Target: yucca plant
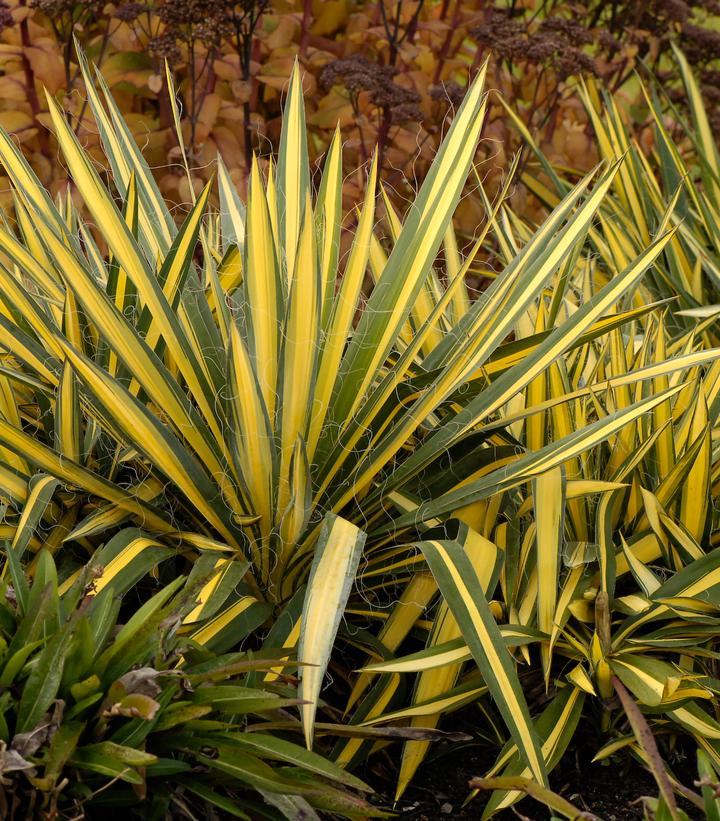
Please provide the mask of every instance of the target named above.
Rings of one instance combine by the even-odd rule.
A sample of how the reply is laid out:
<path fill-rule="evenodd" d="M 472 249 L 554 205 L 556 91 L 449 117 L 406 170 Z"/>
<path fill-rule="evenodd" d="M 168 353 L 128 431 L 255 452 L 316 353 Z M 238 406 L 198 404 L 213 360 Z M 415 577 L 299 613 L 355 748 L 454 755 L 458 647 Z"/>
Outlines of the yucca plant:
<path fill-rule="evenodd" d="M 684 88 L 690 120 L 673 105 L 665 91 L 650 74 L 640 86 L 653 135 L 652 147 L 648 152 L 631 138 L 620 101 L 591 81 L 580 91 L 594 132 L 599 155 L 608 163 L 627 157 L 598 215 L 598 225 L 590 234 L 590 242 L 602 261 L 597 274 L 603 279 L 622 266 L 647 244 L 662 221 L 667 202 L 677 196 L 678 201 L 671 220 L 678 230 L 637 293 L 638 302 L 670 297 L 676 300 L 675 327 L 689 328 L 693 321 L 684 317 L 706 318 L 718 312 L 720 280 L 720 247 L 716 228 L 720 209 L 720 157 L 698 83 L 681 51 L 674 46 L 676 65 Z M 535 155 L 536 164 L 522 175 L 523 182 L 546 206 L 553 207 L 572 185 L 566 169 L 555 169 L 542 153 L 518 118 L 509 112 Z M 712 340 L 717 338 L 715 328 L 710 324 L 705 331 Z"/>
<path fill-rule="evenodd" d="M 687 130 L 692 160 L 685 160 L 669 136 L 659 94 L 645 92 L 657 127 L 657 154 L 647 158 L 628 139 L 615 101 L 589 87 L 585 96 L 602 155 L 611 163 L 626 157 L 588 233 L 589 257 L 577 246 L 575 259 L 557 277 L 563 288 L 548 295 L 524 320 L 524 333 L 539 337 L 555 324 L 561 305 L 574 311 L 672 221 L 677 227 L 646 281 L 638 283 L 631 298 L 637 312 L 632 322 L 559 360 L 526 388 L 524 399 L 503 409 L 498 420 L 479 427 L 498 444 L 511 433 L 532 450 L 644 395 L 643 378 L 652 378 L 655 392 L 685 382 L 683 392 L 579 459 L 573 458 L 506 497 L 463 508 L 463 518 L 503 550 L 505 560 L 493 602 L 506 641 L 529 667 L 523 680 L 531 683 L 535 675 L 557 696 L 535 722 L 551 767 L 559 762 L 582 715 L 593 716 L 595 696 L 605 705 L 600 723 L 609 736 L 598 752 L 599 759 L 634 743 L 621 711 L 606 711 L 613 675 L 623 682 L 660 735 L 690 734 L 715 764 L 720 760 L 715 710 L 718 590 L 717 521 L 713 503 L 717 490 L 718 363 L 705 370 L 707 343 L 716 337 L 716 295 L 716 228 L 717 154 L 695 82 L 680 52 L 676 54 L 694 116 L 694 130 Z M 484 684 L 464 664 L 473 656 L 466 635 L 444 633 L 444 643 L 431 633 L 435 623 L 428 626 L 427 650 L 369 666 L 352 697 L 377 673 L 418 675 L 416 690 L 427 700 L 406 711 L 368 713 L 373 724 L 397 716 L 419 715 L 472 701 Z M 499 255 L 509 261 L 534 232 L 503 205 L 495 221 Z M 522 180 L 552 208 L 572 187 L 531 143 L 541 163 L 542 180 L 527 171 Z M 526 765 L 509 746 L 491 772 L 521 777 Z M 493 796 L 486 816 L 518 797 L 518 793 Z M 427 483 L 433 497 L 443 485 L 443 478 Z M 395 642 L 391 622 L 381 632 Z M 419 685 L 434 676 L 433 692 Z M 668 358 L 681 368 L 673 374 L 667 368 Z M 432 512 L 442 513 L 436 497 Z"/>
<path fill-rule="evenodd" d="M 61 579 L 72 586 L 77 564 L 129 523 L 149 534 L 131 538 L 97 576 L 146 571 L 163 559 L 178 572 L 187 561 L 213 562 L 213 571 L 180 628 L 196 643 L 221 653 L 255 630 L 269 631 L 265 645 L 303 662 L 299 692 L 306 743 L 310 747 L 322 680 L 344 614 L 362 627 L 377 616 L 387 617 L 381 634 L 363 633 L 376 657 L 393 655 L 428 606 L 431 647 L 463 636 L 477 667 L 460 683 L 457 664 L 419 684 L 412 700 L 433 705 L 417 712 L 431 727 L 437 723 L 447 689 L 468 700 L 490 691 L 531 774 L 542 784 L 549 761 L 518 681 L 516 666 L 490 603 L 504 556 L 510 577 L 515 560 L 493 528 L 464 521 L 463 511 L 478 504 L 492 523 L 506 493 L 563 466 L 686 393 L 680 380 L 665 389 L 652 380 L 713 357 L 709 352 L 678 364 L 658 358 L 627 403 L 600 405 L 546 441 L 482 430 L 524 399 L 526 389 L 555 372 L 564 353 L 585 358 L 592 340 L 647 311 L 623 304 L 625 296 L 674 237 L 669 206 L 654 240 L 604 285 L 575 294 L 570 287 L 588 230 L 622 167 L 621 161 L 578 182 L 527 241 L 513 242 L 495 208 L 464 258 L 449 228 L 482 128 L 484 71 L 471 86 L 425 181 L 389 249 L 373 241 L 376 169 L 372 164 L 347 260 L 340 261 L 342 164 L 339 134 L 330 150 L 316 195 L 310 186 L 299 70 L 291 77 L 277 165 L 264 176 L 255 162 L 245 206 L 218 161 L 219 213 L 210 207 L 211 186 L 200 193 L 179 230 L 100 76 L 101 97 L 81 56 L 88 97 L 110 166 L 102 175 L 80 145 L 54 100 L 49 100 L 54 132 L 74 185 L 72 194 L 53 203 L 7 134 L 0 133 L 0 158 L 14 189 L 16 224 L 0 227 L 0 324 L 4 351 L 0 376 L 0 470 L 9 512 L 9 534 L 17 559 L 33 549 L 30 520 L 61 560 Z M 469 301 L 464 279 L 491 230 L 509 251 L 506 265 L 478 300 Z M 375 719 L 399 691 L 395 686 L 357 709 L 357 721 Z M 426 742 L 411 742 L 400 792 L 423 757 Z M 547 287 L 555 294 L 546 323 L 528 328 Z M 343 646 L 367 651 L 367 644 L 342 627 Z M 346 607 L 356 577 L 363 595 L 360 606 Z M 448 264 L 441 271 L 437 255 L 444 241 Z M 375 282 L 363 290 L 368 266 Z M 592 380 L 583 397 L 596 395 Z"/>
<path fill-rule="evenodd" d="M 651 304 L 626 315 L 623 329 L 608 329 L 558 362 L 528 387 L 521 404 L 503 409 L 497 420 L 476 430 L 485 433 L 485 450 L 474 450 L 472 459 L 456 461 L 452 469 L 459 488 L 468 482 L 463 473 L 500 457 L 510 462 L 517 457 L 516 436 L 532 451 L 642 396 L 644 379 L 652 379 L 654 390 L 665 390 L 672 384 L 688 383 L 682 399 L 665 402 L 637 425 L 628 425 L 608 443 L 537 478 L 532 486 L 460 508 L 459 518 L 502 549 L 506 557 L 495 607 L 509 622 L 500 629 L 507 643 L 520 647 L 525 661 L 541 661 L 547 687 L 557 685 L 550 664 L 553 651 L 561 655 L 560 668 L 586 655 L 591 671 L 596 671 L 591 649 L 592 632 L 563 641 L 576 616 L 582 624 L 595 624 L 593 605 L 600 584 L 598 570 L 609 574 L 602 587 L 620 585 L 625 591 L 607 624 L 644 610 L 651 625 L 661 615 L 650 607 L 645 582 L 652 578 L 652 593 L 674 572 L 673 586 L 708 572 L 696 595 L 715 599 L 714 557 L 692 565 L 712 550 L 716 525 L 710 502 L 715 467 L 708 420 L 717 418 L 717 363 L 712 366 L 698 387 L 690 387 L 704 372 L 694 366 L 715 359 L 716 353 L 703 351 L 703 326 L 675 339 L 669 335 L 662 307 Z M 410 709 L 372 709 L 371 723 L 403 718 L 426 724 L 439 719 L 439 711 L 463 706 L 484 692 L 482 680 L 461 664 L 472 656 L 456 625 L 447 626 L 443 639 L 433 633 L 443 618 L 425 621 L 429 648 L 413 655 L 371 666 L 358 680 L 349 703 L 353 706 L 377 672 L 418 674 L 413 705 Z M 703 601 L 683 612 L 681 619 L 652 633 L 652 647 L 643 647 L 640 635 L 613 644 L 613 654 L 650 653 L 672 661 L 671 647 L 688 647 L 680 668 L 658 663 L 653 669 L 657 687 L 678 675 L 692 678 L 703 669 L 702 660 L 713 645 L 716 627 L 708 624 Z M 560 311 L 575 311 L 597 286 L 597 258 L 579 258 L 562 271 L 562 285 L 529 311 L 510 349 L 518 356 L 545 335 Z M 562 689 L 545 720 L 545 732 L 554 729 L 552 765 L 558 762 L 583 711 L 584 694 Z M 394 613 L 382 629 L 380 655 L 397 649 L 424 610 L 423 589 L 432 590 L 432 581 L 415 577 L 409 585 L 405 620 Z M 496 226 L 503 239 L 500 252 L 509 255 L 532 235 L 506 211 L 504 222 Z M 404 689 L 396 675 L 355 713 L 358 720 L 368 720 L 368 703 L 388 703 L 389 692 Z M 412 743 L 403 760 L 400 792 L 419 760 Z M 434 497 L 449 486 L 441 474 L 425 479 L 425 493 Z M 716 730 L 701 719 L 696 729 L 703 744 Z M 628 657 L 629 666 L 653 667 L 654 659 Z M 713 699 L 714 685 L 705 686 L 694 691 L 699 699 Z M 526 644 L 539 643 L 541 658 L 531 657 Z M 669 710 L 673 699 L 669 696 L 650 699 Z M 380 576 L 383 564 L 376 562 L 370 575 Z M 503 369 L 502 356 L 488 364 Z M 486 546 L 488 561 L 492 563 L 492 546 Z M 657 576 L 644 565 L 658 565 Z M 602 692 L 607 693 L 609 666 Z M 690 565 L 687 575 L 676 572 Z M 647 691 L 640 699 L 649 705 Z"/>
<path fill-rule="evenodd" d="M 111 585 L 96 588 L 97 567 L 88 566 L 71 586 L 58 584 L 56 566 L 47 548 L 38 553 L 32 580 L 22 569 L 9 544 L 4 547 L 6 578 L 0 585 L 0 749 L 0 812 L 5 819 L 96 818 L 117 807 L 144 818 L 188 817 L 218 809 L 235 818 L 319 818 L 314 808 L 329 810 L 343 817 L 368 817 L 376 813 L 361 796 L 369 788 L 322 757 L 271 732 L 263 732 L 264 724 L 298 702 L 293 675 L 285 674 L 283 661 L 252 653 L 213 654 L 177 632 L 177 626 L 195 606 L 198 589 L 212 576 L 212 566 L 188 581 L 183 575 L 151 596 L 126 619 L 128 577 L 116 576 Z M 275 683 L 253 688 L 249 678 L 275 667 L 281 675 Z M 106 562 L 126 536 L 123 530 L 109 542 L 98 561 Z"/>
<path fill-rule="evenodd" d="M 491 602 L 501 637 L 528 666 L 522 680 L 555 696 L 534 722 L 548 768 L 558 765 L 582 716 L 592 717 L 611 695 L 610 676 L 617 675 L 645 708 L 656 714 L 654 727 L 694 736 L 703 747 L 713 748 L 718 729 L 710 705 L 716 694 L 713 663 L 716 641 L 720 552 L 715 548 L 718 521 L 710 500 L 718 459 L 711 442 L 709 419 L 715 417 L 719 373 L 716 352 L 702 350 L 702 335 L 694 332 L 672 341 L 661 313 L 650 310 L 645 316 L 580 347 L 528 387 L 521 407 L 507 409 L 474 432 L 485 441 L 468 460 L 455 453 L 452 484 L 439 471 L 424 478 L 427 505 L 415 504 L 435 517 L 452 510 L 466 546 L 484 557 L 483 591 Z M 350 699 L 355 721 L 375 725 L 404 719 L 427 727 L 445 712 L 479 700 L 488 688 L 473 662 L 473 625 L 454 623 L 445 604 L 435 605 L 433 578 L 416 572 L 379 633 L 380 645 L 365 644 L 376 660 L 359 676 Z M 485 496 L 484 474 L 488 465 L 502 458 L 511 466 L 523 458 L 517 444 L 553 453 L 553 438 L 590 428 L 594 420 L 633 404 L 648 390 L 660 392 L 685 384 L 679 393 L 658 404 L 650 414 L 578 457 L 566 447 L 566 460 L 527 483 Z M 362 575 L 391 584 L 398 568 L 422 569 L 416 558 L 402 559 L 394 548 L 372 560 Z M 528 766 L 513 744 L 507 746 L 492 771 L 522 774 Z M 399 795 L 424 754 L 423 744 L 409 742 L 403 759 Z M 622 714 L 604 713 L 608 749 L 615 750 L 623 725 Z M 530 328 L 542 328 L 551 300 L 540 299 Z M 354 740 L 338 751 L 339 760 L 351 762 L 359 747 Z M 486 809 L 488 816 L 518 796 L 495 796 Z M 414 686 L 411 706 L 399 705 L 397 695 Z M 451 522 L 428 532 L 447 539 Z M 447 603 L 461 582 L 448 579 Z M 409 650 L 425 637 L 425 649 Z M 707 371 L 698 366 L 715 359 Z M 565 298 L 576 300 L 571 288 Z"/>

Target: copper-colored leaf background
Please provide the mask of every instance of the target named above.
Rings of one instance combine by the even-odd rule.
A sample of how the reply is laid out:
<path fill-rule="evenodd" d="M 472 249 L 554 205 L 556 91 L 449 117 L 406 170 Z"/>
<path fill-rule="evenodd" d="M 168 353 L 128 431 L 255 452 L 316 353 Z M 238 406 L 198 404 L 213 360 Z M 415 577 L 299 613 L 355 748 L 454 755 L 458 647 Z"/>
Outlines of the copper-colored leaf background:
<path fill-rule="evenodd" d="M 0 8 L 0 125 L 14 135 L 45 185 L 54 193 L 68 184 L 49 132 L 43 87 L 58 99 L 85 145 L 101 163 L 98 135 L 86 103 L 74 53 L 73 36 L 100 68 L 159 181 L 163 195 L 180 206 L 190 200 L 189 184 L 182 168 L 165 79 L 164 61 L 167 57 L 180 97 L 184 136 L 197 193 L 210 176 L 219 150 L 241 192 L 245 187 L 251 151 L 266 157 L 278 141 L 282 98 L 295 59 L 303 68 L 311 158 L 319 168 L 337 122 L 345 140 L 345 207 L 351 210 L 361 197 L 364 167 L 376 142 L 381 144 L 381 175 L 400 211 L 425 173 L 467 83 L 488 54 L 492 54 L 488 88 L 494 91 L 477 158 L 478 170 L 491 192 L 496 189 L 520 140 L 500 101 L 500 95 L 524 120 L 551 161 L 580 172 L 594 166 L 598 157 L 587 115 L 576 92 L 581 75 L 595 74 L 617 95 L 643 148 L 651 149 L 652 133 L 633 109 L 639 97 L 631 75 L 642 59 L 658 71 L 670 36 L 691 37 L 695 3 L 674 4 L 689 9 L 687 19 L 661 10 L 642 17 L 632 14 L 633 3 L 604 4 L 625 8 L 629 19 L 606 20 L 597 2 L 587 3 L 583 18 L 578 18 L 577 4 L 563 2 L 462 0 L 381 2 L 358 0 L 313 0 L 231 3 L 197 0 L 152 0 L 148 3 L 69 2 L 65 0 L 7 0 Z M 482 217 L 482 205 L 469 188 L 455 220 L 460 234 L 471 235 Z M 534 220 L 542 208 L 518 185 L 511 198 L 514 210 Z M 0 206 L 11 207 L 9 188 L 0 176 Z"/>

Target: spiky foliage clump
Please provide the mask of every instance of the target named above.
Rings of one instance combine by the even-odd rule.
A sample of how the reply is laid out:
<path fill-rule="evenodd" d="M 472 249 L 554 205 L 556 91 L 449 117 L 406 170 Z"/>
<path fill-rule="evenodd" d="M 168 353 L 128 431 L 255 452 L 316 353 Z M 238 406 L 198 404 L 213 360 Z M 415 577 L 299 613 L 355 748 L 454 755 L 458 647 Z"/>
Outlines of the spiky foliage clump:
<path fill-rule="evenodd" d="M 5 552 L 9 580 L 1 583 L 0 626 L 0 777 L 0 812 L 8 821 L 95 818 L 119 808 L 138 818 L 194 818 L 198 812 L 214 818 L 220 809 L 231 817 L 296 818 L 300 812 L 317 819 L 314 808 L 328 809 L 345 817 L 369 817 L 374 811 L 360 795 L 368 790 L 363 783 L 320 756 L 264 728 L 271 719 L 298 702 L 292 676 L 284 673 L 285 664 L 260 653 L 213 654 L 177 632 L 177 626 L 196 606 L 196 595 L 212 573 L 182 577 L 161 588 L 127 616 L 130 578 L 121 572 L 108 585 L 96 586 L 101 562 L 107 567 L 139 533 L 120 531 L 73 583 L 58 581 L 55 563 L 46 548 L 37 554 L 31 579 L 22 569 L 12 547 Z M 273 684 L 263 683 L 263 676 L 273 667 L 280 673 Z"/>
<path fill-rule="evenodd" d="M 713 719 L 697 704 L 714 686 L 698 672 L 708 646 L 705 600 L 715 595 L 716 557 L 703 540 L 717 526 L 708 499 L 708 417 L 718 391 L 717 350 L 697 349 L 696 336 L 668 337 L 657 305 L 632 306 L 632 292 L 675 239 L 672 199 L 659 214 L 654 236 L 601 281 L 585 246 L 597 214 L 624 173 L 622 158 L 570 187 L 543 224 L 529 233 L 505 205 L 510 180 L 465 254 L 450 225 L 474 157 L 485 108 L 483 75 L 472 85 L 404 222 L 387 207 L 391 239 L 383 245 L 374 235 L 376 166 L 372 163 L 347 258 L 342 260 L 342 161 L 339 135 L 328 154 L 317 193 L 310 182 L 299 70 L 291 78 L 278 161 L 265 176 L 255 162 L 245 204 L 218 161 L 219 210 L 212 208 L 211 185 L 199 194 L 178 229 L 101 77 L 99 94 L 83 61 L 88 97 L 108 159 L 108 175 L 100 175 L 52 98 L 49 102 L 56 136 L 74 184 L 74 195 L 53 203 L 7 135 L 0 131 L 0 158 L 13 184 L 17 224 L 1 226 L 0 474 L 8 512 L 9 557 L 37 572 L 41 544 L 57 556 L 63 584 L 76 585 L 91 553 L 96 592 L 129 579 L 197 574 L 204 580 L 176 628 L 185 639 L 213 653 L 233 650 L 242 640 L 300 664 L 301 722 L 287 714 L 273 724 L 313 745 L 323 679 L 330 660 L 367 666 L 352 682 L 348 707 L 353 736 L 334 751 L 338 762 L 352 766 L 380 736 L 405 738 L 398 796 L 416 771 L 444 711 L 474 702 L 500 715 L 509 732 L 496 768 L 520 768 L 542 783 L 571 740 L 586 694 L 606 698 L 608 675 L 636 677 L 648 687 L 633 694 L 704 741 L 713 736 Z M 471 301 L 465 278 L 492 236 L 502 264 L 481 296 Z M 527 699 L 517 670 L 538 644 L 538 679 L 553 696 L 545 710 Z M 661 629 L 671 614 L 699 645 L 675 676 L 673 634 Z M 365 725 L 410 723 L 381 735 Z M 646 565 L 662 557 L 665 579 Z M 336 723 L 321 722 L 317 732 L 339 732 Z M 590 547 L 596 520 L 598 549 Z"/>

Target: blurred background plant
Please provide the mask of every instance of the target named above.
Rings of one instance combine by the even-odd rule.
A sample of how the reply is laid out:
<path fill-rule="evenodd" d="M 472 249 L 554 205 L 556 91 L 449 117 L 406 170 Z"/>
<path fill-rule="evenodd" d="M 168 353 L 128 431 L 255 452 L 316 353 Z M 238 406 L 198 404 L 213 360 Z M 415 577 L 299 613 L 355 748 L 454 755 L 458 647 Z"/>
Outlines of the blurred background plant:
<path fill-rule="evenodd" d="M 485 57 L 491 55 L 488 85 L 500 93 L 492 99 L 478 154 L 489 191 L 497 189 L 519 142 L 499 96 L 517 112 L 554 163 L 587 171 L 598 160 L 589 119 L 576 90 L 579 75 L 599 77 L 611 91 L 622 91 L 618 101 L 645 150 L 652 148 L 634 71 L 643 61 L 682 103 L 682 90 L 673 88 L 669 46 L 677 42 L 700 77 L 713 127 L 720 116 L 717 85 L 720 44 L 717 0 L 666 0 L 572 3 L 565 0 L 441 0 L 374 0 L 285 1 L 165 0 L 113 3 L 60 0 L 5 0 L 0 11 L 0 124 L 16 136 L 43 183 L 55 192 L 65 184 L 64 170 L 56 155 L 41 87 L 46 86 L 62 106 L 84 144 L 101 160 L 96 129 L 89 114 L 72 44 L 73 34 L 93 61 L 98 64 L 158 178 L 162 193 L 179 206 L 190 202 L 190 184 L 181 167 L 181 149 L 176 140 L 164 68 L 166 59 L 176 81 L 195 194 L 209 178 L 218 150 L 226 159 L 232 179 L 244 193 L 253 150 L 265 157 L 279 142 L 281 98 L 295 58 L 302 64 L 308 112 L 310 158 L 315 169 L 327 150 L 337 121 L 341 124 L 349 170 L 366 163 L 374 145 L 379 144 L 380 174 L 401 214 L 438 146 L 446 124 Z M 457 215 L 461 231 L 471 234 L 483 210 L 478 197 L 467 197 Z M 514 209 L 538 218 L 543 206 L 520 185 L 512 193 Z M 352 173 L 344 183 L 347 206 L 362 198 L 362 175 Z M 8 187 L 0 185 L 0 202 L 9 205 Z"/>

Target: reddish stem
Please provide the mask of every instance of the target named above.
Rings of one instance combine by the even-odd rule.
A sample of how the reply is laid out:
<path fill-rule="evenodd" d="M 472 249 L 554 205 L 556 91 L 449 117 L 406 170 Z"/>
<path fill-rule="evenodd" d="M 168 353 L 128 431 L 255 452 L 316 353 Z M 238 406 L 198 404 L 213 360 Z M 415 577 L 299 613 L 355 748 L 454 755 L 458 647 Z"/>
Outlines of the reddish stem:
<path fill-rule="evenodd" d="M 310 28 L 313 19 L 312 12 L 312 0 L 304 0 L 303 7 L 303 14 L 301 26 L 301 34 L 299 50 L 299 54 L 301 58 L 305 57 L 309 42 Z"/>
<path fill-rule="evenodd" d="M 440 79 L 443 67 L 459 22 L 461 7 L 461 0 L 457 0 L 449 29 L 439 52 L 435 71 L 432 83 L 437 84 Z M 445 1 L 441 15 L 443 21 L 447 12 L 447 7 L 449 4 L 449 0 Z"/>
<path fill-rule="evenodd" d="M 31 43 L 27 18 L 24 18 L 20 24 L 21 41 L 23 46 L 21 61 L 22 61 L 23 68 L 27 90 L 27 96 L 35 124 L 39 126 L 39 130 L 38 137 L 42 153 L 47 156 L 48 150 L 48 136 L 44 128 L 39 121 L 39 116 L 41 109 L 35 85 L 35 76 L 30 62 L 27 56 L 27 49 L 31 47 Z M 19 5 L 24 8 L 27 4 L 26 0 L 19 0 Z"/>

